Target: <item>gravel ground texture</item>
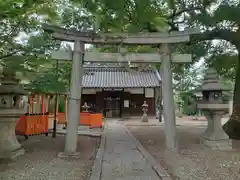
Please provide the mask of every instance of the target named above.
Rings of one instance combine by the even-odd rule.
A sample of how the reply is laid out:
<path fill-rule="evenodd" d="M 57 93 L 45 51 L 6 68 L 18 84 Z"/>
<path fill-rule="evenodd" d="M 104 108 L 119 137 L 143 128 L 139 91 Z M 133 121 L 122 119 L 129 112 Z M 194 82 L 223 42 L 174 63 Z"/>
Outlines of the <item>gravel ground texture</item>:
<path fill-rule="evenodd" d="M 202 121 L 196 121 L 180 118 L 182 119 L 177 119 L 177 134 L 179 146 L 179 152 L 170 152 L 166 151 L 165 146 L 165 139 L 163 122 L 161 123 L 157 122 L 157 120 L 151 120 L 147 123 L 140 122 L 140 120 L 131 120 L 124 122 L 125 124 L 133 134 L 140 142 L 147 151 L 164 167 L 174 180 L 240 180 L 240 141 L 233 141 L 233 145 L 234 151 L 224 151 L 212 150 L 205 147 L 200 143 L 200 135 L 206 128 L 206 122 Z"/>
<path fill-rule="evenodd" d="M 78 141 L 78 146 L 77 151 L 80 152 L 80 158 L 76 159 L 61 159 L 58 157 L 58 153 L 63 151 L 64 147 L 65 137 L 62 135 L 58 135 L 56 139 L 54 139 L 50 136 L 30 136 L 28 140 L 24 140 L 21 136 L 19 139 L 25 150 L 25 155 L 21 156 L 17 158 L 13 161 L 0 161 L 0 179 L 5 180 L 87 180 L 90 175 L 92 166 L 100 143 L 100 138 L 96 137 L 79 136 Z"/>

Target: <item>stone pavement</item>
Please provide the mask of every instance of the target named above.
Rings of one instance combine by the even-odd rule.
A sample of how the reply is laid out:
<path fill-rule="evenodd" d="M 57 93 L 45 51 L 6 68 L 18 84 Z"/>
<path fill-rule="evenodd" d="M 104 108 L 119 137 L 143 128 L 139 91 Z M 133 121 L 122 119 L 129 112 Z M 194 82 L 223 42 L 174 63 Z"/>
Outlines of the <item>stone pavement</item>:
<path fill-rule="evenodd" d="M 140 151 L 137 144 L 124 125 L 119 122 L 115 120 L 108 120 L 105 126 L 105 145 L 102 162 L 101 173 L 101 180 L 159 180 L 161 179 L 153 169 L 150 164 Z"/>

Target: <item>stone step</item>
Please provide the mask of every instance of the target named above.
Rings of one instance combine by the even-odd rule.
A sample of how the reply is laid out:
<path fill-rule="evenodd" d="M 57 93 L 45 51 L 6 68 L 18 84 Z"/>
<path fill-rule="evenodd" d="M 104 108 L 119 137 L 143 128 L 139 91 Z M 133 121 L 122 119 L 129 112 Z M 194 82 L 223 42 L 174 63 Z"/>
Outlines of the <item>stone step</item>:
<path fill-rule="evenodd" d="M 78 130 L 89 130 L 90 129 L 89 126 L 78 126 Z"/>

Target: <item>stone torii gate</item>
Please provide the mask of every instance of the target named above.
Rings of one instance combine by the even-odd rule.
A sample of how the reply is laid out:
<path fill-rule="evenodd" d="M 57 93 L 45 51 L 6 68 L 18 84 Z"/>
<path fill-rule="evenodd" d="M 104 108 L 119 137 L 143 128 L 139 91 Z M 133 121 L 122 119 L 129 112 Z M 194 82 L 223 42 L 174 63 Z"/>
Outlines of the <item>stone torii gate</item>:
<path fill-rule="evenodd" d="M 44 31 L 51 33 L 54 38 L 58 40 L 74 42 L 74 50 L 70 52 L 64 51 L 52 51 L 52 59 L 65 60 L 72 60 L 72 64 L 71 83 L 69 99 L 69 107 L 68 122 L 66 138 L 64 154 L 67 155 L 72 155 L 76 154 L 78 131 L 78 124 L 80 116 L 79 112 L 81 99 L 83 71 L 83 62 L 96 62 L 117 63 L 115 62 L 128 63 L 130 59 L 134 63 L 152 63 L 161 62 L 161 67 L 160 72 L 162 80 L 163 111 L 165 128 L 166 146 L 169 149 L 177 149 L 176 126 L 172 81 L 172 74 L 171 63 L 184 63 L 191 62 L 191 54 L 171 54 L 169 45 L 172 44 L 187 42 L 190 40 L 190 34 L 197 33 L 196 30 L 183 31 L 167 33 L 141 33 L 129 35 L 123 34 L 101 34 L 101 35 L 85 32 L 80 32 L 73 30 L 68 30 L 59 27 L 48 25 L 44 25 Z M 157 53 L 111 53 L 85 52 L 84 44 L 113 45 L 117 45 L 121 44 L 122 46 L 135 45 L 160 45 L 159 52 Z"/>

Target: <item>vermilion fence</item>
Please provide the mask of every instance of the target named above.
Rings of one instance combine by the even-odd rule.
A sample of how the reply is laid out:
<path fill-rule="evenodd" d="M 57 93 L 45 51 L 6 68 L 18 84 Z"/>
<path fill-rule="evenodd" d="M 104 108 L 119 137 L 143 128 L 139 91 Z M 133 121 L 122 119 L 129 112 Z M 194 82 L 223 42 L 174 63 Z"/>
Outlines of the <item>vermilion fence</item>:
<path fill-rule="evenodd" d="M 29 135 L 33 135 L 44 134 L 48 135 L 48 115 L 47 113 L 43 114 L 42 113 L 40 114 L 33 114 L 25 115 L 21 116 L 19 120 L 17 121 L 15 131 L 17 135 L 23 135 L 27 138 Z"/>
<path fill-rule="evenodd" d="M 88 126 L 91 128 L 101 128 L 103 125 L 103 115 L 100 113 L 95 113 L 81 112 L 80 115 L 79 125 L 83 125 Z M 58 124 L 67 124 L 66 118 L 66 114 L 64 113 L 58 113 L 57 120 Z"/>
<path fill-rule="evenodd" d="M 103 127 L 103 115 L 100 113 L 96 113 L 94 114 L 90 114 L 90 120 L 91 118 L 90 123 L 90 128 L 96 128 Z"/>
<path fill-rule="evenodd" d="M 47 136 L 49 129 L 49 117 L 48 113 L 43 114 L 43 113 L 39 114 L 30 114 L 21 116 L 19 120 L 17 122 L 15 131 L 17 135 L 22 135 L 26 138 L 30 135 L 46 134 Z M 103 125 L 103 115 L 100 113 L 95 113 L 81 112 L 80 115 L 79 125 L 83 125 L 88 126 L 91 128 L 101 128 Z M 63 124 L 67 125 L 66 117 L 66 113 L 58 113 L 57 116 L 57 120 L 58 124 Z"/>

